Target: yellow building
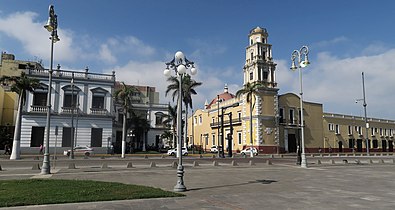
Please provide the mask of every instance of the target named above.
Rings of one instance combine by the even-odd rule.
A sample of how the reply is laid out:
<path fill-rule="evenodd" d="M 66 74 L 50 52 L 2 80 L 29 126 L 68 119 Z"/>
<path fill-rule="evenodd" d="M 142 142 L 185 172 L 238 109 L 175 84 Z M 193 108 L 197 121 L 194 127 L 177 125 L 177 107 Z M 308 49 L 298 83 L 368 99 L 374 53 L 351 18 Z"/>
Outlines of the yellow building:
<path fill-rule="evenodd" d="M 260 83 L 259 93 L 252 101 L 254 107 L 251 114 L 245 95 L 237 99 L 234 94 L 228 92 L 228 88 L 225 86 L 224 92 L 215 97 L 201 109 L 195 111 L 192 116 L 188 118 L 188 133 L 191 144 L 209 152 L 212 146 L 224 145 L 225 149 L 231 148 L 234 153 L 252 145 L 262 153 L 295 153 L 301 144 L 301 124 L 300 99 L 298 95 L 291 93 L 279 95 L 277 86 L 275 70 L 276 66 L 272 58 L 272 47 L 268 42 L 268 34 L 266 29 L 258 27 L 251 30 L 248 36 L 248 45 L 246 49 L 246 60 L 243 69 L 243 85 L 250 83 Z M 328 152 L 366 152 L 366 132 L 364 118 L 328 113 L 324 113 L 322 104 L 303 101 L 305 153 Z M 393 152 L 395 121 L 382 119 L 369 118 L 368 140 L 369 149 L 373 152 Z M 250 123 L 252 123 L 253 140 L 250 139 Z M 249 121 L 252 113 L 252 122 Z"/>

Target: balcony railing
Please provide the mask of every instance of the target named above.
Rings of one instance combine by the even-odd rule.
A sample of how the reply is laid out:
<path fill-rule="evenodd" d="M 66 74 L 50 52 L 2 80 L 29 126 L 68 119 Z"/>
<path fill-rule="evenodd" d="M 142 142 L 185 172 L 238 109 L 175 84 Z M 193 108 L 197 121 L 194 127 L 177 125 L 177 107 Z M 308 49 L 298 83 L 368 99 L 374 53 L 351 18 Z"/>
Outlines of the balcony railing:
<path fill-rule="evenodd" d="M 71 79 L 73 75 L 75 79 L 76 78 L 82 78 L 96 80 L 106 80 L 115 81 L 115 73 L 111 74 L 107 74 L 91 73 L 86 71 L 84 72 L 73 71 L 65 70 L 58 70 L 54 69 L 52 73 L 53 77 L 65 78 L 69 78 Z M 47 77 L 49 73 L 49 69 L 27 69 L 27 74 L 32 75 L 44 76 Z"/>
<path fill-rule="evenodd" d="M 241 119 L 237 118 L 233 119 L 232 120 L 232 125 L 237 125 L 241 124 Z M 213 122 L 215 123 L 210 123 L 210 126 L 213 127 L 217 127 L 222 124 L 220 123 L 222 122 L 217 123 L 219 122 Z M 230 120 L 224 120 L 223 125 L 225 126 L 229 126 L 230 124 Z"/>
<path fill-rule="evenodd" d="M 92 116 L 93 115 L 107 115 L 109 113 L 106 109 L 98 108 L 90 108 Z"/>
<path fill-rule="evenodd" d="M 72 114 L 73 107 L 62 107 L 62 113 L 65 114 Z M 74 114 L 80 113 L 82 111 L 77 107 L 75 108 L 74 109 Z"/>
<path fill-rule="evenodd" d="M 47 106 L 37 105 L 31 105 L 31 112 L 40 113 L 46 113 L 47 111 Z"/>

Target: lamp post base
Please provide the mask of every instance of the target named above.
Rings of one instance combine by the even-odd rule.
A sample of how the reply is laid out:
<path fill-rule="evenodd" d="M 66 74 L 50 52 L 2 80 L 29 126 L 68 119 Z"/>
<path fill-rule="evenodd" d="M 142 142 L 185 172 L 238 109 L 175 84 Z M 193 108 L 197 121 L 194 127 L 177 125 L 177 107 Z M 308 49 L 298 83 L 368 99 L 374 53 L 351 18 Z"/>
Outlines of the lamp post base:
<path fill-rule="evenodd" d="M 308 166 L 307 167 L 307 162 L 306 158 L 305 153 L 302 153 L 301 157 L 302 155 L 301 160 L 302 158 L 301 163 L 301 167 L 303 168 L 307 168 Z"/>
<path fill-rule="evenodd" d="M 50 174 L 50 166 L 49 153 L 45 153 L 44 156 L 43 163 L 42 167 L 41 172 L 40 174 L 44 175 L 45 174 Z"/>
<path fill-rule="evenodd" d="M 178 165 L 177 170 L 177 183 L 173 190 L 176 192 L 182 192 L 186 191 L 186 187 L 185 187 L 183 179 L 184 171 L 184 167 L 182 165 Z"/>

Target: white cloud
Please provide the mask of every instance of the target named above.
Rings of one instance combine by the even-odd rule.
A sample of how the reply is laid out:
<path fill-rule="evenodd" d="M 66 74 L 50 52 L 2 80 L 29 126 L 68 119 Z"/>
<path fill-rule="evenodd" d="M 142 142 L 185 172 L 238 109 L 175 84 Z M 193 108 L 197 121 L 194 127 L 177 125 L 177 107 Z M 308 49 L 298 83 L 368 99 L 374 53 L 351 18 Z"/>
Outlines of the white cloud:
<path fill-rule="evenodd" d="M 99 55 L 102 60 L 108 63 L 114 63 L 118 60 L 112 55 L 112 53 L 107 44 L 102 44 L 100 47 Z"/>
<path fill-rule="evenodd" d="M 45 30 L 43 26 L 45 23 L 37 21 L 36 18 L 39 16 L 35 13 L 31 12 L 18 12 L 10 15 L 4 18 L 0 18 L 0 31 L 10 37 L 19 41 L 23 46 L 24 50 L 28 53 L 33 56 L 37 56 L 46 60 L 50 60 L 50 43 L 49 38 L 50 34 Z M 58 34 L 61 40 L 55 44 L 54 53 L 55 59 L 59 61 L 70 61 L 74 60 L 77 56 L 79 49 L 78 47 L 72 46 L 73 39 L 72 38 L 72 32 L 70 31 L 59 28 L 58 30 Z"/>
<path fill-rule="evenodd" d="M 313 45 L 311 46 L 318 47 L 325 47 L 336 44 L 348 41 L 348 38 L 344 36 L 338 36 L 340 37 L 336 37 L 330 40 L 326 40 L 311 44 Z"/>
<path fill-rule="evenodd" d="M 367 108 L 369 117 L 373 117 L 389 119 L 395 119 L 395 109 L 392 108 L 395 101 L 393 94 L 395 87 L 394 79 L 395 77 L 394 65 L 395 67 L 395 49 L 391 49 L 381 54 L 370 56 L 363 56 L 341 59 L 324 52 L 318 53 L 317 58 L 309 67 L 302 69 L 303 73 L 303 91 L 305 100 L 324 104 L 324 111 L 345 114 L 352 114 L 360 115 L 362 108 L 362 104 L 355 104 L 355 99 L 359 99 L 363 97 L 362 92 L 362 83 L 361 72 L 365 72 L 365 84 L 367 104 Z M 278 61 L 278 82 L 282 90 L 289 90 L 295 93 L 299 93 L 299 78 L 297 72 L 293 74 L 282 65 L 283 61 Z"/>

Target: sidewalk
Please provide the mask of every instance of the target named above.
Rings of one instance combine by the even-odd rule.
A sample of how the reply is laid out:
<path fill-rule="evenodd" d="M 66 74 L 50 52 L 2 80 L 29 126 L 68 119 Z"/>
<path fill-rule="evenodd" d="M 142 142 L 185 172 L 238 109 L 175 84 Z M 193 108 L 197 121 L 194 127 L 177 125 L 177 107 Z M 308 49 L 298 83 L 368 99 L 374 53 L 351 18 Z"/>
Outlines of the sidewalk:
<path fill-rule="evenodd" d="M 312 165 L 306 170 L 292 164 L 277 164 L 269 165 L 262 163 L 258 163 L 254 166 L 243 164 L 236 166 L 225 165 L 215 166 L 202 165 L 195 167 L 189 166 L 185 167 L 184 181 L 188 191 L 184 192 L 187 197 L 175 198 L 133 200 L 64 204 L 36 206 L 28 206 L 29 209 L 59 210 L 66 209 L 249 209 L 253 210 L 261 209 L 395 209 L 395 195 L 393 191 L 395 184 L 393 180 L 395 169 L 395 164 L 388 163 L 384 164 L 364 164 L 360 165 L 352 164 L 344 165 L 340 164 L 334 165 L 325 164 L 321 165 Z M 145 168 L 139 167 L 130 169 L 114 167 L 106 170 L 96 169 L 60 169 L 51 173 L 48 178 L 57 179 L 81 179 L 117 182 L 150 186 L 172 191 L 177 179 L 176 170 L 170 167 Z M 31 171 L 12 170 L 0 172 L 0 179 L 19 178 L 41 177 Z M 25 209 L 28 207 L 13 207 L 3 209 Z"/>

